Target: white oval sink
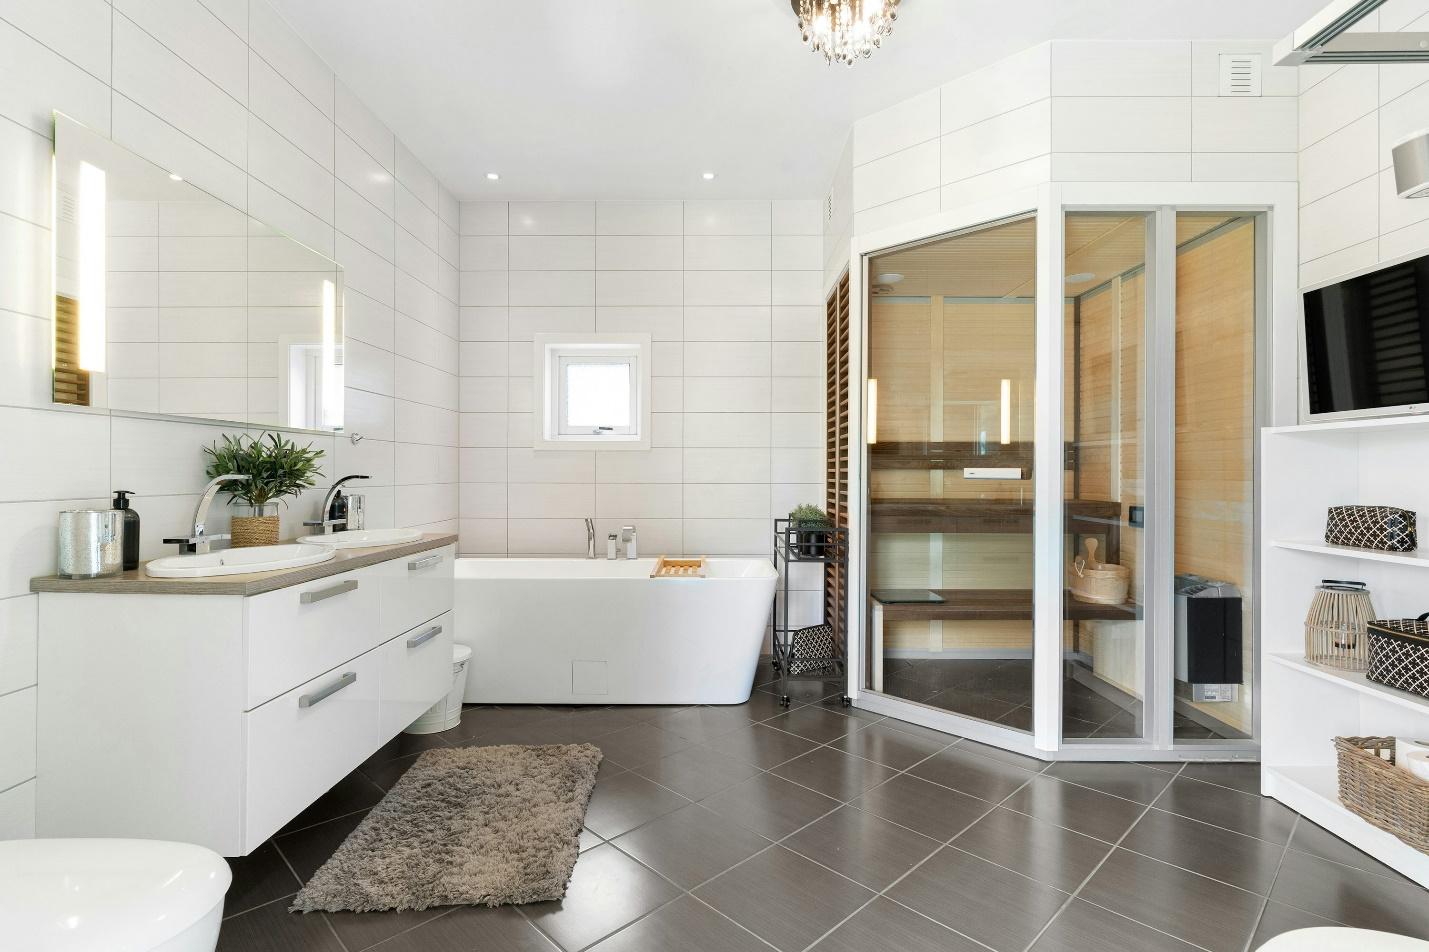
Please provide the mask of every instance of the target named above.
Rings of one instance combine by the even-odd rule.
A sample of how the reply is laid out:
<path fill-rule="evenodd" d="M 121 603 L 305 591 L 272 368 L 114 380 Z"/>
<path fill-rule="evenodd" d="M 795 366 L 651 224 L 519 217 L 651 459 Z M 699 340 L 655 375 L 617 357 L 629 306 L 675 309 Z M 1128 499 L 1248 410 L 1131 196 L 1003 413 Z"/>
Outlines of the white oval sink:
<path fill-rule="evenodd" d="M 167 578 L 191 578 L 263 572 L 294 568 L 325 562 L 335 557 L 334 549 L 296 544 L 232 548 L 209 553 L 179 555 L 160 558 L 146 564 L 146 574 L 152 577 Z"/>
<path fill-rule="evenodd" d="M 394 528 L 384 529 L 343 531 L 324 535 L 313 535 L 301 537 L 296 541 L 305 544 L 327 546 L 333 548 L 350 548 L 396 544 L 415 541 L 421 538 L 422 533 L 420 529 Z"/>

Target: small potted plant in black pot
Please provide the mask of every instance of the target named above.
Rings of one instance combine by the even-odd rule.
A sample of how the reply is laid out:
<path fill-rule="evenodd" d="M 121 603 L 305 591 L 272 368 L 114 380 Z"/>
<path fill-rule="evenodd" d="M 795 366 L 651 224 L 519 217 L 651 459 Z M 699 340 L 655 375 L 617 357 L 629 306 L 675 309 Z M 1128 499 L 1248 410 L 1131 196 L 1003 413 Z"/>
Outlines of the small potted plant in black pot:
<path fill-rule="evenodd" d="M 828 554 L 829 532 L 833 524 L 827 513 L 820 507 L 810 504 L 804 504 L 797 507 L 789 513 L 790 524 L 796 532 L 798 552 L 806 558 L 820 558 Z"/>

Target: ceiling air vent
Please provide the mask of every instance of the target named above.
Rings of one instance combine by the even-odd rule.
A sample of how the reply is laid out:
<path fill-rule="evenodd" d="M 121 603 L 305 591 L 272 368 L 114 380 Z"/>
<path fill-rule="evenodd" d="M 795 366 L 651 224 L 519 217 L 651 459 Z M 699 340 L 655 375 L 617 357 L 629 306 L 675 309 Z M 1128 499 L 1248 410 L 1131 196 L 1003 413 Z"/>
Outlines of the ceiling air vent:
<path fill-rule="evenodd" d="M 1219 97 L 1257 97 L 1262 95 L 1262 58 L 1260 54 L 1221 54 L 1219 58 Z"/>

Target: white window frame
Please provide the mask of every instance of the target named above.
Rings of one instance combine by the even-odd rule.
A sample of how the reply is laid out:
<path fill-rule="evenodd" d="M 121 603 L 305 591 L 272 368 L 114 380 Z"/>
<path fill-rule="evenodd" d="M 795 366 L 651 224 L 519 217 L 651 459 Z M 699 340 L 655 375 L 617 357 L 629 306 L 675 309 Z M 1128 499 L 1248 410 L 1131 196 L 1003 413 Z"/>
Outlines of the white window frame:
<path fill-rule="evenodd" d="M 536 417 L 533 433 L 534 449 L 570 449 L 577 447 L 616 450 L 650 450 L 651 337 L 647 334 L 536 334 L 533 340 L 533 405 Z M 631 367 L 631 426 L 598 432 L 588 428 L 575 428 L 566 423 L 563 412 L 565 379 L 564 368 L 570 363 L 624 363 Z"/>

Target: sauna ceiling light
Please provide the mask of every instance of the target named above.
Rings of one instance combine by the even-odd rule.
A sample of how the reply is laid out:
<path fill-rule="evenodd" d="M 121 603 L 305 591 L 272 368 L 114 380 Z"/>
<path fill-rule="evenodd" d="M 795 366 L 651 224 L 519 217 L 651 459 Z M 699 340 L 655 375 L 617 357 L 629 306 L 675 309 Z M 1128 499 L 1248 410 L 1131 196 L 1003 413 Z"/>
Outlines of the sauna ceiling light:
<path fill-rule="evenodd" d="M 708 181 L 713 181 L 716 177 L 716 173 L 709 171 L 705 171 L 707 172 L 703 172 L 701 176 L 703 180 Z"/>
<path fill-rule="evenodd" d="M 903 274 L 890 272 L 877 275 L 875 281 L 881 284 L 895 284 L 901 282 L 904 278 Z"/>
<path fill-rule="evenodd" d="M 485 175 L 486 179 L 490 181 L 497 181 L 500 177 L 499 173 L 493 172 L 486 172 Z"/>
<path fill-rule="evenodd" d="M 892 31 L 900 0 L 791 0 L 791 6 L 797 17 L 802 41 L 815 52 L 823 55 L 827 64 L 840 63 L 851 67 L 858 59 L 868 59 Z"/>
<path fill-rule="evenodd" d="M 1088 272 L 1081 272 L 1073 274 L 1067 275 L 1064 281 L 1069 284 L 1078 284 L 1087 282 L 1096 279 L 1096 274 Z"/>
<path fill-rule="evenodd" d="M 170 173 L 169 177 L 172 181 L 179 182 L 183 182 L 183 177 L 176 173 Z"/>

